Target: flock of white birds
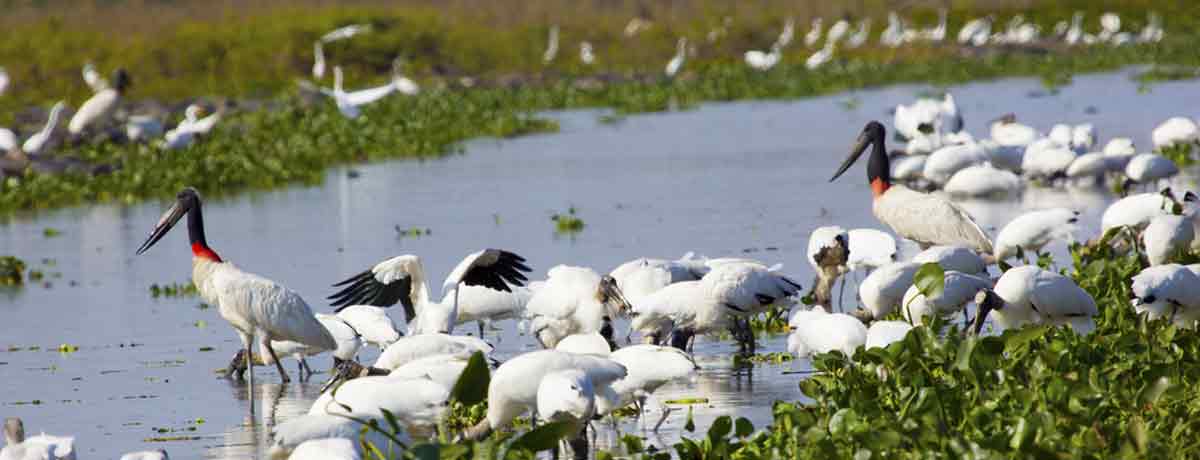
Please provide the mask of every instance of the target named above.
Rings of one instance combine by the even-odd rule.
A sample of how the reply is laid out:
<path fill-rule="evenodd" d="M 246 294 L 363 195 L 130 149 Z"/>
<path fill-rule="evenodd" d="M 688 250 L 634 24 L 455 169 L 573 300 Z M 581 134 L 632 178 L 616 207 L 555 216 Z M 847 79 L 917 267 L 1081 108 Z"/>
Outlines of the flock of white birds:
<path fill-rule="evenodd" d="M 994 328 L 1015 328 L 1030 324 L 1062 324 L 1086 332 L 1098 311 L 1094 299 L 1066 276 L 1028 264 L 1027 255 L 1040 253 L 1048 244 L 1074 237 L 1079 212 L 1062 208 L 1034 210 L 1009 222 L 993 238 L 945 195 L 989 195 L 1010 193 L 1030 182 L 1115 181 L 1152 187 L 1180 172 L 1172 161 L 1156 153 L 1139 153 L 1129 138 L 1112 138 L 1100 149 L 1092 125 L 1054 125 L 1047 133 L 1006 116 L 994 121 L 986 138 L 966 133 L 953 96 L 896 106 L 893 130 L 908 141 L 904 149 L 888 152 L 886 127 L 869 122 L 832 180 L 843 174 L 869 149 L 867 171 L 876 218 L 894 232 L 826 226 L 811 231 L 806 258 L 818 275 L 803 303 L 800 284 L 781 273 L 781 266 L 740 258 L 633 259 L 605 275 L 586 267 L 559 265 L 548 270 L 543 280 L 528 282 L 525 259 L 505 250 L 487 249 L 468 255 L 444 280 L 440 302 L 433 297 L 419 256 L 405 255 L 385 260 L 335 285 L 333 314 L 317 313 L 297 293 L 272 280 L 240 270 L 207 245 L 199 193 L 183 189 L 136 253 L 143 254 L 186 217 L 195 283 L 200 294 L 237 331 L 243 345 L 228 368 L 239 380 L 247 373 L 252 396 L 255 365 L 274 365 L 283 381 L 291 380 L 280 359 L 295 358 L 301 380 L 313 374 L 305 358 L 330 353 L 335 361 L 331 379 L 308 413 L 273 427 L 271 458 L 316 459 L 362 459 L 359 440 L 363 420 L 386 425 L 384 411 L 394 414 L 406 430 L 398 439 L 436 427 L 446 414 L 451 391 L 474 354 L 491 355 L 493 348 L 485 339 L 486 324 L 511 319 L 542 349 L 521 354 L 497 364 L 487 390 L 487 418 L 460 435 L 473 439 L 510 426 L 517 417 L 531 412 L 535 421 L 569 422 L 581 436 L 590 421 L 632 404 L 642 414 L 660 386 L 692 375 L 699 369 L 692 355 L 694 337 L 729 332 L 745 351 L 755 351 L 751 317 L 791 310 L 788 350 L 801 356 L 838 350 L 846 354 L 899 341 L 913 325 L 978 307 L 970 332 L 982 333 L 989 317 Z M 1200 265 L 1178 265 L 1181 256 L 1200 248 L 1200 197 L 1189 191 L 1178 197 L 1168 189 L 1126 196 L 1104 211 L 1102 234 L 1133 234 L 1138 244 L 1117 249 L 1142 253 L 1148 267 L 1131 280 L 1135 311 L 1193 328 L 1200 317 Z M 76 458 L 72 437 L 26 436 L 20 419 L 8 419 L 0 459 Z M 969 22 L 957 38 L 973 45 L 1019 42 L 1039 36 L 1036 27 L 1014 20 L 1005 31 L 991 33 L 990 19 Z M 1072 44 L 1161 39 L 1161 31 L 1134 36 L 1120 31 L 1119 18 L 1104 15 L 1099 35 L 1083 33 L 1079 15 L 1059 32 Z M 1200 132 L 1194 119 L 1175 116 L 1152 132 L 1155 150 L 1200 147 Z M 119 71 L 110 85 L 85 69 L 85 79 L 100 89 L 69 123 L 72 132 L 88 123 L 74 120 L 88 109 L 119 98 L 129 79 Z M 856 270 L 868 273 L 857 289 L 860 308 L 850 313 L 833 313 L 835 284 Z M 945 35 L 944 15 L 938 30 L 908 30 L 893 13 L 883 40 L 942 40 Z M 919 267 L 935 262 L 944 269 L 944 291 L 927 298 L 913 282 Z M 371 95 L 342 91 L 339 67 L 331 93 L 346 116 Z M 351 37 L 368 29 L 349 27 L 329 33 L 316 44 L 315 78 L 324 73 L 322 43 Z M 827 32 L 826 50 L 848 33 L 847 44 L 870 29 L 867 21 L 851 34 L 849 23 L 838 21 Z M 747 53 L 747 62 L 771 63 L 795 33 L 790 22 L 770 52 Z M 368 430 L 366 437 L 384 452 L 397 447 L 384 434 Z M 371 366 L 358 363 L 357 354 L 366 345 L 383 351 Z M 899 260 L 905 239 L 925 248 L 909 260 Z M 407 327 L 399 328 L 384 309 L 401 304 Z M 122 459 L 166 459 L 165 450 L 130 453 Z M 617 318 L 628 318 L 625 346 L 618 346 Z M 678 54 L 667 71 L 681 67 L 688 42 L 680 38 Z M 811 47 L 820 39 L 820 20 L 803 40 Z M 39 131 L 22 148 L 34 151 L 47 135 Z M 547 61 L 557 52 L 558 30 L 553 27 Z M 670 414 L 666 406 L 658 403 L 656 430 Z M 478 335 L 454 335 L 473 321 L 478 323 Z M 399 77 L 385 92 L 406 91 Z M 881 319 L 900 309 L 902 321 Z M 190 124 L 205 123 L 189 108 Z M 993 265 L 1003 268 L 998 279 L 988 273 Z M 51 123 L 57 122 L 60 106 L 52 111 Z"/>

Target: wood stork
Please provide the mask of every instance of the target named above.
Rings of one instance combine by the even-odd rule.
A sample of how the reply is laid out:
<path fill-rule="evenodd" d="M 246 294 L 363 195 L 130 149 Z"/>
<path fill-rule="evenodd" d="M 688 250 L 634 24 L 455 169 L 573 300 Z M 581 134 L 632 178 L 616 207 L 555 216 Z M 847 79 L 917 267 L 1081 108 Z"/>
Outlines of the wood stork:
<path fill-rule="evenodd" d="M 997 235 L 994 254 L 994 258 L 998 261 L 1004 261 L 1023 252 L 1031 252 L 1038 253 L 1047 244 L 1053 241 L 1072 238 L 1078 219 L 1079 212 L 1065 208 L 1053 208 L 1028 212 L 1017 217 L 1004 226 Z"/>
<path fill-rule="evenodd" d="M 774 45 L 769 52 L 757 50 L 751 50 L 744 53 L 744 60 L 746 64 L 754 70 L 763 71 L 769 70 L 775 66 L 779 62 L 781 55 L 781 51 L 778 45 Z"/>
<path fill-rule="evenodd" d="M 495 370 L 488 387 L 488 408 L 486 418 L 475 426 L 468 429 L 463 436 L 469 439 L 481 439 L 497 429 L 505 428 L 515 418 L 528 410 L 535 409 L 537 404 L 537 390 L 546 375 L 558 371 L 572 369 L 584 372 L 591 381 L 596 392 L 610 391 L 612 383 L 626 376 L 627 372 L 624 366 L 607 358 L 549 350 L 540 350 L 522 354 L 506 361 Z"/>
<path fill-rule="evenodd" d="M 959 44 L 978 47 L 987 44 L 991 35 L 992 19 L 990 16 L 981 18 L 974 19 L 965 23 L 959 31 L 957 38 Z"/>
<path fill-rule="evenodd" d="M 404 307 L 406 320 L 409 324 L 411 333 L 448 333 L 452 331 L 456 319 L 461 297 L 464 303 L 481 301 L 465 296 L 476 292 L 463 290 L 461 295 L 458 289 L 461 285 L 481 286 L 503 292 L 511 292 L 511 286 L 520 286 L 528 279 L 522 274 L 531 270 L 525 264 L 525 259 L 514 253 L 498 249 L 485 249 L 468 255 L 449 273 L 442 286 L 444 297 L 442 303 L 431 300 L 422 262 L 419 257 L 412 255 L 397 256 L 381 262 L 371 268 L 338 283 L 334 287 L 346 286 L 341 290 L 329 296 L 333 306 L 338 307 L 360 304 L 389 307 L 399 302 Z"/>
<path fill-rule="evenodd" d="M 362 345 L 361 335 L 348 323 L 334 315 L 317 313 L 315 318 L 326 328 L 337 343 L 337 348 L 333 350 L 334 365 L 337 366 L 340 362 L 354 359 Z M 272 341 L 271 346 L 279 355 L 294 357 L 298 362 L 298 373 L 301 382 L 315 373 L 306 361 L 306 357 L 313 356 L 329 351 L 318 347 L 312 347 L 302 343 L 284 340 L 285 341 Z M 260 342 L 260 358 L 267 358 L 270 354 Z"/>
<path fill-rule="evenodd" d="M 560 265 L 549 269 L 545 283 L 531 297 L 526 307 L 526 313 L 530 319 L 529 333 L 545 348 L 553 348 L 558 341 L 572 334 L 598 332 L 621 312 L 633 310 L 612 276 L 601 276 L 589 268 Z"/>
<path fill-rule="evenodd" d="M 979 333 L 983 328 L 986 318 L 991 314 L 994 323 L 1003 329 L 1011 329 L 1033 324 L 1069 325 L 1078 332 L 1085 333 L 1094 328 L 1093 317 L 1099 313 L 1093 297 L 1078 286 L 1070 278 L 1033 266 L 1021 266 L 1006 271 L 997 282 L 994 288 L 979 291 L 975 298 L 979 311 L 975 319 L 974 332 Z"/>
<path fill-rule="evenodd" d="M 897 243 L 892 235 L 877 229 L 865 228 L 856 228 L 848 231 L 849 256 L 846 264 L 851 271 L 861 270 L 871 270 L 895 262 L 897 253 Z"/>
<path fill-rule="evenodd" d="M 159 449 L 125 453 L 120 458 L 120 460 L 169 460 L 169 456 L 166 450 L 160 448 Z"/>
<path fill-rule="evenodd" d="M 989 164 L 979 164 L 964 168 L 956 172 L 943 186 L 944 191 L 953 196 L 982 197 L 994 197 L 1015 194 L 1021 190 L 1023 184 L 1019 176 L 1007 170 L 995 168 Z"/>
<path fill-rule="evenodd" d="M 899 262 L 880 267 L 867 276 L 859 286 L 859 296 L 863 308 L 853 313 L 859 319 L 867 322 L 882 318 L 900 306 L 906 292 L 913 282 L 913 278 L 921 264 L 909 262 L 899 263 Z"/>
<path fill-rule="evenodd" d="M 174 204 L 160 219 L 147 239 L 136 251 L 140 256 L 162 238 L 186 215 L 188 219 L 188 233 L 193 255 L 193 282 L 203 299 L 210 304 L 217 305 L 219 314 L 234 327 L 242 341 L 245 365 L 250 372 L 249 386 L 253 402 L 253 375 L 251 347 L 257 337 L 270 355 L 283 381 L 291 381 L 270 344 L 274 340 L 289 340 L 319 349 L 334 350 L 338 345 L 326 328 L 317 320 L 307 303 L 296 293 L 273 281 L 241 270 L 229 262 L 224 261 L 207 243 L 202 216 L 202 205 L 199 193 L 190 187 L 180 191 Z M 233 372 L 235 365 L 228 368 Z"/>
<path fill-rule="evenodd" d="M 988 161 L 990 157 L 981 145 L 975 144 L 962 144 L 942 147 L 931 153 L 926 160 L 922 174 L 925 179 L 937 185 L 945 185 L 953 175 L 963 169 L 973 166 L 980 165 Z"/>
<path fill-rule="evenodd" d="M 1141 43 L 1156 43 L 1162 40 L 1164 34 L 1161 17 L 1155 12 L 1149 12 L 1146 24 L 1138 34 L 1137 41 Z"/>
<path fill-rule="evenodd" d="M 896 155 L 891 161 L 891 177 L 895 180 L 905 182 L 914 182 L 924 179 L 923 172 L 928 155 L 922 154 L 908 154 L 906 155 Z"/>
<path fill-rule="evenodd" d="M 548 31 L 547 45 L 542 57 L 543 63 L 547 64 L 551 63 L 556 56 L 559 48 L 559 29 L 557 25 L 552 25 Z"/>
<path fill-rule="evenodd" d="M 1082 154 L 1091 150 L 1095 145 L 1096 134 L 1094 125 L 1090 123 L 1084 123 L 1072 127 L 1072 132 L 1070 145 L 1077 153 Z"/>
<path fill-rule="evenodd" d="M 313 439 L 302 442 L 287 456 L 288 460 L 362 460 L 362 455 L 359 451 L 359 443 L 346 438 L 326 438 L 322 439 Z"/>
<path fill-rule="evenodd" d="M 390 345 L 379 356 L 373 366 L 375 368 L 390 371 L 426 356 L 435 355 L 453 355 L 463 357 L 467 357 L 478 351 L 487 356 L 493 351 L 493 347 L 479 338 L 444 334 L 422 334 L 403 337 Z"/>
<path fill-rule="evenodd" d="M 1127 226 L 1137 230 L 1144 228 L 1156 215 L 1171 214 L 1176 203 L 1170 193 L 1170 189 L 1166 189 L 1161 193 L 1144 193 L 1127 196 L 1111 204 L 1102 215 L 1101 224 L 1101 233 L 1106 232 L 1110 229 L 1123 226 Z"/>
<path fill-rule="evenodd" d="M 845 47 L 849 49 L 854 49 L 862 46 L 870 38 L 871 18 L 865 18 L 859 21 L 856 31 L 848 36 L 845 43 Z"/>
<path fill-rule="evenodd" d="M 818 354 L 839 351 L 847 356 L 853 356 L 857 348 L 865 344 L 867 336 L 867 327 L 858 319 L 850 315 L 838 313 L 828 313 L 822 306 L 818 305 L 810 310 L 800 309 L 793 313 L 789 320 L 790 333 L 787 342 L 789 352 L 803 358 Z"/>
<path fill-rule="evenodd" d="M 33 155 L 38 155 L 44 153 L 47 149 L 50 140 L 59 122 L 62 112 L 65 108 L 65 101 L 58 101 L 53 106 L 50 111 L 46 124 L 37 132 L 29 136 L 22 145 L 22 149 L 26 154 Z"/>
<path fill-rule="evenodd" d="M 573 334 L 564 338 L 557 343 L 554 349 L 556 350 L 580 354 L 591 354 L 599 356 L 608 356 L 614 348 L 604 336 L 598 332 L 583 334 Z"/>
<path fill-rule="evenodd" d="M 1165 318 L 1181 328 L 1194 329 L 1200 317 L 1200 278 L 1190 268 L 1175 264 L 1165 264 L 1145 268 L 1131 279 L 1131 289 L 1134 296 L 1133 303 L 1135 311 L 1139 314 L 1145 313 L 1152 320 Z"/>
<path fill-rule="evenodd" d="M 823 18 L 819 17 L 812 20 L 810 30 L 805 34 L 804 42 L 806 47 L 811 48 L 820 40 L 822 34 L 823 24 Z"/>
<path fill-rule="evenodd" d="M 1048 180 L 1065 176 L 1066 172 L 1077 157 L 1076 153 L 1067 147 L 1049 138 L 1037 139 L 1028 145 L 1022 160 L 1021 168 L 1024 175 L 1033 178 Z"/>
<path fill-rule="evenodd" d="M 962 246 L 948 245 L 932 246 L 913 257 L 912 262 L 921 264 L 928 263 L 937 263 L 945 270 L 954 270 L 969 274 L 986 274 L 988 262 L 984 257 L 968 248 Z"/>
<path fill-rule="evenodd" d="M 1176 144 L 1188 144 L 1197 142 L 1200 138 L 1200 129 L 1195 121 L 1186 117 L 1172 117 L 1157 126 L 1152 132 L 1152 140 L 1155 148 L 1159 149 L 1172 146 Z"/>
<path fill-rule="evenodd" d="M 313 47 L 314 60 L 311 72 L 314 80 L 320 81 L 324 77 L 326 70 L 326 64 L 322 42 L 319 40 L 314 42 Z"/>
<path fill-rule="evenodd" d="M 896 106 L 893 116 L 895 130 L 907 139 L 914 139 L 936 133 L 934 129 L 939 127 L 948 132 L 960 132 L 963 122 L 955 100 L 952 94 L 946 92 L 941 99 L 921 98 L 910 104 L 900 104 Z"/>
<path fill-rule="evenodd" d="M 368 376 L 346 381 L 334 390 L 323 392 L 313 403 L 308 413 L 312 415 L 323 414 L 357 414 L 380 418 L 384 417 L 383 410 L 389 411 L 408 428 L 429 427 L 435 426 L 444 414 L 448 405 L 449 389 L 438 383 L 426 378 L 421 378 L 406 380 L 396 379 L 389 376 Z"/>
<path fill-rule="evenodd" d="M 580 62 L 585 65 L 592 65 L 595 61 L 595 56 L 592 44 L 588 41 L 584 41 L 580 43 Z"/>
<path fill-rule="evenodd" d="M 966 314 L 965 308 L 966 304 L 972 301 L 980 290 L 990 288 L 992 283 L 984 278 L 952 270 L 945 270 L 943 279 L 944 285 L 941 293 L 932 297 L 927 297 L 914 285 L 909 287 L 904 294 L 902 302 L 902 317 L 912 324 L 924 324 L 927 318 L 935 316 L 941 317 L 961 311 Z"/>
<path fill-rule="evenodd" d="M 1171 178 L 1179 173 L 1179 168 L 1173 161 L 1161 155 L 1146 153 L 1142 153 L 1130 158 L 1124 170 L 1127 180 L 1125 184 L 1127 189 L 1134 184 L 1144 184 L 1153 185 L 1162 180 Z"/>
<path fill-rule="evenodd" d="M 832 24 L 826 34 L 826 42 L 835 44 L 843 38 L 849 32 L 850 24 L 846 19 L 841 19 Z"/>
<path fill-rule="evenodd" d="M 425 356 L 408 362 L 396 368 L 386 375 L 394 380 L 429 379 L 447 388 L 453 388 L 468 364 L 470 357 L 462 354 L 436 354 Z"/>
<path fill-rule="evenodd" d="M 833 286 L 839 277 L 848 270 L 847 262 L 850 251 L 849 234 L 840 226 L 824 226 L 816 229 L 810 233 L 808 242 L 807 259 L 816 273 L 812 290 L 813 302 L 822 305 L 831 305 Z"/>
<path fill-rule="evenodd" d="M 912 325 L 903 321 L 877 321 L 868 326 L 866 340 L 864 346 L 869 349 L 872 348 L 884 348 L 893 343 L 904 339 L 908 332 L 912 329 Z"/>
<path fill-rule="evenodd" d="M 690 355 L 676 348 L 645 344 L 639 344 L 622 348 L 609 354 L 608 358 L 626 367 L 627 375 L 610 385 L 612 391 L 600 394 L 597 399 L 597 412 L 602 415 L 610 414 L 615 410 L 633 404 L 638 408 L 640 419 L 644 414 L 646 403 L 657 389 L 671 382 L 688 378 L 696 373 L 700 368 Z M 656 432 L 669 415 L 670 409 L 660 403 L 662 415 L 652 430 Z"/>
<path fill-rule="evenodd" d="M 272 444 L 268 451 L 269 458 L 273 460 L 285 460 L 302 444 L 309 441 L 331 439 L 345 439 L 351 441 L 357 447 L 362 440 L 371 444 L 385 454 L 400 452 L 401 446 L 394 443 L 392 439 L 377 430 L 369 429 L 362 421 L 376 421 L 379 426 L 387 426 L 386 420 L 379 418 L 372 418 L 362 414 L 355 414 L 355 420 L 341 415 L 317 414 L 306 414 L 288 420 L 273 427 L 271 431 Z M 411 440 L 407 433 L 403 431 L 394 435 L 403 445 L 411 445 Z"/>
<path fill-rule="evenodd" d="M 569 433 L 578 433 L 579 435 L 571 437 L 568 442 L 574 449 L 586 456 L 587 448 L 586 438 L 582 438 L 583 430 L 596 413 L 596 391 L 587 373 L 577 369 L 565 369 L 545 374 L 539 383 L 536 396 L 536 413 L 539 420 L 546 423 L 562 422 L 567 424 Z M 576 443 L 582 439 L 582 446 Z"/>
<path fill-rule="evenodd" d="M 4 434 L 6 445 L 0 451 L 0 459 L 7 460 L 76 460 L 74 438 L 48 435 L 43 434 L 26 438 L 23 422 L 20 418 L 11 417 L 5 419 Z"/>
<path fill-rule="evenodd" d="M 1084 179 L 1088 178 L 1097 179 L 1103 178 L 1106 173 L 1110 171 L 1110 162 L 1106 155 L 1100 152 L 1093 152 L 1080 155 L 1070 164 L 1065 173 L 1067 178 L 1074 179 Z"/>
<path fill-rule="evenodd" d="M 1151 266 L 1167 264 L 1187 254 L 1192 245 L 1195 235 L 1192 219 L 1188 216 L 1166 214 L 1153 217 L 1141 234 L 1141 238 L 1147 258 Z"/>
<path fill-rule="evenodd" d="M 673 78 L 677 75 L 682 68 L 685 62 L 687 51 L 687 37 L 680 37 L 677 42 L 676 52 L 667 64 L 664 70 L 666 77 Z"/>
<path fill-rule="evenodd" d="M 1002 146 L 1027 146 L 1035 140 L 1041 137 L 1037 130 L 1027 125 L 1018 123 L 1014 114 L 1009 113 L 991 122 L 990 127 L 990 135 L 993 141 Z"/>
<path fill-rule="evenodd" d="M 698 280 L 708 271 L 707 265 L 693 263 L 683 259 L 677 260 L 672 260 L 648 258 L 638 258 L 622 264 L 612 270 L 609 274 L 616 282 L 622 293 L 631 304 L 635 304 L 645 297 L 670 284 L 683 281 Z"/>
<path fill-rule="evenodd" d="M 381 350 L 400 339 L 401 335 L 393 322 L 382 307 L 367 305 L 352 305 L 340 308 L 336 315 L 359 333 L 363 342 L 376 346 Z"/>
<path fill-rule="evenodd" d="M 893 48 L 898 47 L 904 43 L 904 38 L 905 32 L 903 23 L 897 14 L 893 11 L 888 13 L 888 25 L 881 33 L 879 40 L 882 45 Z"/>
<path fill-rule="evenodd" d="M 987 253 L 992 252 L 992 245 L 987 235 L 966 211 L 943 198 L 911 190 L 901 185 L 893 185 L 891 181 L 885 142 L 886 131 L 882 124 L 872 121 L 865 126 L 849 156 L 831 178 L 831 182 L 844 173 L 861 155 L 869 146 L 873 147 L 867 168 L 867 177 L 873 193 L 873 212 L 878 219 L 902 237 L 910 239 L 926 247 L 938 244 L 963 245 L 980 252 Z"/>
<path fill-rule="evenodd" d="M 447 298 L 453 297 L 460 288 L 462 292 L 456 322 L 460 324 L 472 321 L 477 323 L 480 337 L 484 337 L 485 325 L 496 321 L 519 318 L 523 317 L 525 308 L 533 294 L 533 288 L 539 283 L 531 283 L 529 287 L 513 287 L 509 293 L 482 286 L 475 286 L 463 285 L 447 294 Z"/>
<path fill-rule="evenodd" d="M 131 85 L 131 81 L 127 72 L 123 69 L 119 69 L 114 73 L 111 86 L 96 93 L 81 105 L 72 117 L 68 124 L 68 131 L 73 136 L 78 136 L 91 127 L 101 126 L 108 121 L 119 104 L 121 99 Z"/>

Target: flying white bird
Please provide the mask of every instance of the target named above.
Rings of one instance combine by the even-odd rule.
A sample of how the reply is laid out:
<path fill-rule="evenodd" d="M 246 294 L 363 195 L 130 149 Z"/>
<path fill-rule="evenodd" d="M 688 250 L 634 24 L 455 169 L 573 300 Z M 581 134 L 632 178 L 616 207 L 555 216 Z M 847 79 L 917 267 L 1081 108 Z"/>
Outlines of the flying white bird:
<path fill-rule="evenodd" d="M 346 91 L 343 87 L 343 74 L 340 66 L 334 66 L 334 86 L 332 90 L 322 88 L 321 92 L 333 98 L 339 111 L 347 118 L 357 118 L 361 113 L 361 107 L 378 101 L 396 92 L 410 95 L 414 94 L 419 90 L 413 82 L 399 73 L 402 64 L 399 60 L 394 63 L 394 69 L 392 81 L 385 85 L 353 91 Z"/>
<path fill-rule="evenodd" d="M 879 221 L 890 227 L 898 235 L 928 247 L 934 245 L 962 245 L 982 253 L 990 253 L 992 249 L 991 241 L 983 230 L 966 211 L 943 198 L 911 190 L 901 185 L 892 185 L 885 143 L 886 131 L 882 124 L 872 120 L 863 130 L 850 154 L 830 180 L 834 180 L 848 170 L 868 147 L 872 147 L 867 168 L 867 177 L 873 193 L 873 212 Z"/>
<path fill-rule="evenodd" d="M 250 375 L 248 387 L 253 394 L 253 375 L 251 347 L 258 338 L 270 356 L 263 362 L 274 362 L 283 381 L 291 381 L 269 343 L 274 340 L 289 340 L 319 349 L 334 350 L 338 345 L 326 328 L 317 320 L 309 306 L 298 294 L 275 282 L 243 271 L 223 259 L 209 247 L 205 235 L 200 194 L 191 188 L 186 188 L 179 193 L 174 204 L 159 220 L 151 234 L 135 253 L 142 254 L 166 235 L 181 218 L 188 216 L 188 234 L 193 254 L 193 282 L 205 302 L 218 306 L 218 312 L 237 331 L 243 346 L 235 360 L 243 358 Z"/>
<path fill-rule="evenodd" d="M 1029 324 L 1069 325 L 1078 332 L 1087 333 L 1094 327 L 1092 317 L 1099 313 L 1094 299 L 1069 278 L 1034 266 L 1021 266 L 1006 271 L 997 282 L 994 288 L 981 290 L 975 299 L 979 309 L 974 326 L 975 333 L 980 333 L 987 317 L 991 315 L 995 324 L 1004 329 L 1017 328 Z"/>
<path fill-rule="evenodd" d="M 369 32 L 371 31 L 371 24 L 351 24 L 333 30 L 323 35 L 320 39 L 321 42 L 327 43 L 351 38 L 357 35 Z"/>

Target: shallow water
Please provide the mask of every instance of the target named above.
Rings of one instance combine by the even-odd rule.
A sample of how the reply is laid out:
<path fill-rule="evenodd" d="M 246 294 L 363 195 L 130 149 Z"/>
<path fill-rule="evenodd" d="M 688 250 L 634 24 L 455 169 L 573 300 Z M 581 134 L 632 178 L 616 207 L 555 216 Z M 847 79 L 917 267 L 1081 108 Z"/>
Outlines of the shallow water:
<path fill-rule="evenodd" d="M 813 272 L 803 260 L 808 231 L 820 225 L 880 228 L 871 214 L 862 164 L 833 184 L 826 182 L 864 123 L 873 117 L 890 122 L 887 108 L 910 100 L 925 87 L 902 86 L 800 101 L 711 104 L 692 111 L 629 117 L 612 124 L 598 123 L 600 112 L 560 113 L 562 132 L 510 140 L 478 140 L 466 144 L 464 154 L 431 161 L 398 161 L 353 167 L 362 176 L 351 180 L 346 169 L 330 170 L 324 186 L 251 194 L 205 204 L 210 244 L 225 258 L 296 289 L 320 312 L 330 284 L 388 257 L 404 253 L 421 255 L 432 278 L 439 279 L 466 253 L 486 246 L 508 248 L 528 258 L 539 279 L 553 264 L 568 263 L 606 270 L 638 256 L 677 257 L 690 251 L 710 256 L 747 256 L 777 263 L 807 287 Z M 133 206 L 94 206 L 15 218 L 0 226 L 0 253 L 12 253 L 48 274 L 46 282 L 0 292 L 0 343 L 9 349 L 0 358 L 7 389 L 0 398 L 4 416 L 24 417 L 28 431 L 75 435 L 83 458 L 116 458 L 121 452 L 163 447 L 175 458 L 259 458 L 269 443 L 268 426 L 307 411 L 322 382 L 281 384 L 273 369 L 257 368 L 257 417 L 249 418 L 246 388 L 217 376 L 239 345 L 235 335 L 213 309 L 198 309 L 198 298 L 151 299 L 148 285 L 188 281 L 191 272 L 184 230 L 173 232 L 145 256 L 132 255 L 165 207 L 161 203 Z M 1162 83 L 1142 95 L 1124 72 L 1080 77 L 1056 95 L 1029 96 L 1043 90 L 1035 79 L 1014 79 L 952 87 L 973 134 L 984 137 L 988 120 L 1011 110 L 1024 122 L 1048 131 L 1053 122 L 1095 123 L 1101 144 L 1112 136 L 1129 136 L 1145 149 L 1152 127 L 1173 114 L 1194 115 L 1200 89 L 1194 82 Z M 806 360 L 735 371 L 729 344 L 700 341 L 696 351 L 703 370 L 693 381 L 670 385 L 659 392 L 659 399 L 709 398 L 693 409 L 699 431 L 718 415 L 746 416 L 761 428 L 770 422 L 772 401 L 799 399 L 798 375 L 782 373 L 807 368 Z M 1030 189 L 1015 199 L 965 203 L 989 232 L 1026 209 L 1066 205 L 1083 211 L 1084 238 L 1097 230 L 1102 209 L 1113 199 L 1102 189 Z M 534 348 L 532 342 L 507 321 L 497 342 L 500 359 Z M 556 236 L 550 216 L 574 206 L 587 227 L 575 236 Z M 675 410 L 654 441 L 669 444 L 678 438 L 688 409 Z M 783 351 L 783 337 L 762 338 L 760 351 Z M 396 227 L 431 229 L 429 236 L 399 238 Z M 602 422 L 600 440 L 612 443 L 616 435 Z M 328 368 L 328 357 L 309 361 L 315 369 Z M 60 344 L 78 345 L 78 352 L 57 353 Z M 60 229 L 62 236 L 44 237 L 44 228 Z M 620 427 L 626 433 L 640 431 L 633 421 Z M 848 99 L 861 101 L 855 110 L 844 108 Z"/>

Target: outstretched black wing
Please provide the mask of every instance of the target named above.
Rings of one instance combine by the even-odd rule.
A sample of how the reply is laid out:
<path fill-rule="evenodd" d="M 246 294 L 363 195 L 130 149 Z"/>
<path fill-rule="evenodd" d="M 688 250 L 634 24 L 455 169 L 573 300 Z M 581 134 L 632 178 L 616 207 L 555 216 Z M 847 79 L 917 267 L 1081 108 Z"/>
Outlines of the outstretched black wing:
<path fill-rule="evenodd" d="M 415 318 L 415 310 L 411 296 L 412 288 L 412 277 L 403 276 L 390 283 L 384 283 L 379 281 L 371 270 L 367 270 L 332 286 L 336 287 L 347 286 L 340 291 L 328 297 L 333 307 L 338 307 L 335 311 L 340 311 L 350 305 L 370 305 L 382 307 L 390 307 L 399 301 L 403 306 L 407 322 Z"/>

